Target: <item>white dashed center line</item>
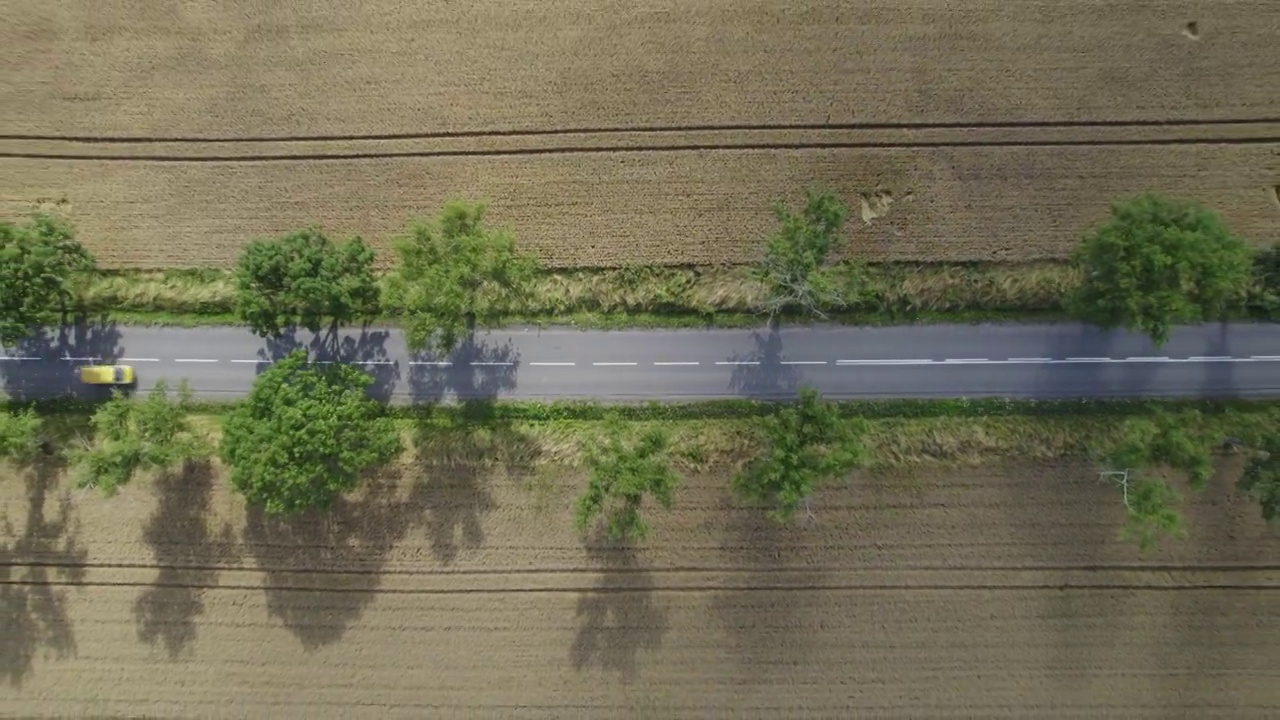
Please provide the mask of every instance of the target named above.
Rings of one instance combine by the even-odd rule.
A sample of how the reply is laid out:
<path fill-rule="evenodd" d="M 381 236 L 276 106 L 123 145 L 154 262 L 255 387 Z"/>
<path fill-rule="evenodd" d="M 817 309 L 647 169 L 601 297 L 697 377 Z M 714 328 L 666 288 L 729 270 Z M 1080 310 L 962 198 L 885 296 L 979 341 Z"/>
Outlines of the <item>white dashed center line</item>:
<path fill-rule="evenodd" d="M 231 363 L 246 364 L 257 364 L 262 363 L 267 364 L 271 364 L 274 362 L 270 360 L 255 360 L 235 359 L 230 360 Z"/>
<path fill-rule="evenodd" d="M 593 362 L 592 364 L 595 366 L 635 366 L 639 363 L 635 362 Z"/>
<path fill-rule="evenodd" d="M 95 357 L 66 357 L 64 356 L 63 360 L 68 362 L 87 361 L 95 361 L 99 359 Z"/>
<path fill-rule="evenodd" d="M 122 362 L 158 362 L 161 361 L 157 358 L 120 358 L 119 361 Z"/>
<path fill-rule="evenodd" d="M 1280 361 L 1280 356 L 1250 356 L 1250 359 L 1254 360 L 1263 361 Z"/>
<path fill-rule="evenodd" d="M 781 361 L 781 365 L 826 365 L 828 361 Z"/>
<path fill-rule="evenodd" d="M 1171 359 L 1166 356 L 1132 356 L 1125 359 L 1126 362 L 1169 362 Z"/>
<path fill-rule="evenodd" d="M 1031 357 L 1027 358 L 1009 358 L 1007 362 L 1012 363 L 1044 363 L 1051 362 L 1052 358 L 1042 357 Z"/>
<path fill-rule="evenodd" d="M 511 362 L 473 362 L 472 365 L 477 366 L 512 366 L 515 364 Z"/>
<path fill-rule="evenodd" d="M 718 361 L 714 364 L 723 366 L 736 365 L 742 365 L 751 366 L 758 365 L 761 363 L 758 361 Z"/>
<path fill-rule="evenodd" d="M 534 366 L 563 367 L 575 366 L 575 362 L 530 362 L 529 365 Z"/>
<path fill-rule="evenodd" d="M 30 357 L 12 356 L 4 356 L 0 357 L 0 361 L 23 361 L 38 360 L 39 358 Z"/>
<path fill-rule="evenodd" d="M 447 367 L 452 365 L 452 363 L 447 361 L 432 362 L 426 361 L 412 361 L 408 363 L 411 366 L 426 366 Z"/>
<path fill-rule="evenodd" d="M 1218 362 L 1231 361 L 1235 358 L 1228 356 L 1193 356 L 1187 359 L 1192 362 Z"/>
<path fill-rule="evenodd" d="M 183 363 L 216 363 L 220 361 L 217 359 L 197 359 L 182 358 L 178 359 L 175 359 L 174 362 Z"/>
<path fill-rule="evenodd" d="M 990 363 L 991 361 L 985 358 L 965 358 L 953 359 L 949 358 L 944 360 L 945 363 L 950 363 L 954 364 L 963 363 Z"/>
<path fill-rule="evenodd" d="M 656 361 L 652 364 L 656 366 L 696 366 L 701 363 L 694 361 Z"/>

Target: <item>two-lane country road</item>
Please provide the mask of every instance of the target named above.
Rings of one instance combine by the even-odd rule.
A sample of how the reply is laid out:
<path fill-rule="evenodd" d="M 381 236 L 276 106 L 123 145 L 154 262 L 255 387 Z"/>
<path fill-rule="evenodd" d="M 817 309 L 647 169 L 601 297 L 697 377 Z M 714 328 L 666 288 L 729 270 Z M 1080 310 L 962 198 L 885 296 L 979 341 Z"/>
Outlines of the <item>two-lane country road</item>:
<path fill-rule="evenodd" d="M 1280 397 L 1280 325 L 1241 323 L 1176 328 L 1168 345 L 1156 350 L 1143 336 L 1073 324 L 1017 325 L 930 325 L 895 327 L 789 327 L 752 330 L 608 331 L 520 328 L 482 333 L 446 358 L 410 354 L 399 330 L 343 330 L 334 337 L 301 331 L 285 341 L 266 341 L 241 328 L 182 328 L 93 326 L 52 330 L 0 352 L 3 392 L 14 399 L 102 393 L 79 385 L 76 368 L 86 363 L 115 361 L 136 366 L 141 391 L 162 379 L 174 384 L 186 378 L 199 398 L 226 399 L 246 395 L 259 371 L 295 347 L 307 347 L 314 361 L 358 363 L 375 377 L 374 395 L 398 403 L 470 398 L 589 399 L 613 401 L 733 398 L 779 399 L 793 397 L 801 385 L 811 385 L 830 398 L 929 398 L 952 397 L 1074 398 L 1145 396 L 1188 397 Z"/>

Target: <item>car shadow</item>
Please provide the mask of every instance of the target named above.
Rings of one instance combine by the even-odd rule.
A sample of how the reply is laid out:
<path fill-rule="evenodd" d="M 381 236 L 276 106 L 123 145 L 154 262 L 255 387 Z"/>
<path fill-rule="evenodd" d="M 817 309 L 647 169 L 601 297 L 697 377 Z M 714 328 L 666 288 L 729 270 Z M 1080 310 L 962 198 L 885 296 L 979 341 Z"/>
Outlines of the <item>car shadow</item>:
<path fill-rule="evenodd" d="M 235 538 L 231 527 L 226 525 L 216 531 L 208 525 L 213 483 L 212 467 L 208 461 L 186 462 L 179 471 L 160 474 L 155 485 L 160 501 L 143 531 L 144 540 L 151 548 L 159 571 L 153 585 L 142 592 L 135 603 L 134 612 L 138 638 L 151 645 L 161 642 L 172 660 L 182 656 L 196 638 L 196 619 L 204 612 L 203 595 L 206 588 L 215 586 L 219 570 L 235 558 Z"/>
<path fill-rule="evenodd" d="M 257 373 L 261 374 L 275 362 L 298 350 L 305 350 L 311 362 L 320 364 L 341 363 L 354 365 L 371 376 L 374 381 L 367 390 L 368 396 L 383 402 L 390 400 L 401 377 L 400 361 L 390 360 L 386 344 L 390 336 L 390 331 L 362 328 L 358 331 L 343 331 L 332 328 L 320 334 L 297 328 L 288 328 L 280 336 L 266 339 L 265 346 L 258 351 Z"/>
<path fill-rule="evenodd" d="M 796 397 L 801 381 L 800 374 L 794 366 L 782 364 L 784 353 L 784 343 L 775 323 L 770 325 L 769 332 L 753 331 L 752 336 L 755 347 L 747 353 L 736 353 L 729 358 L 729 362 L 742 363 L 734 366 L 728 388 L 738 395 L 757 400 L 788 400 Z"/>
<path fill-rule="evenodd" d="M 601 568 L 595 587 L 580 593 L 576 610 L 580 623 L 570 650 L 570 660 L 576 670 L 591 666 L 618 673 L 624 683 L 630 684 L 639 678 L 638 654 L 642 650 L 654 650 L 661 647 L 663 637 L 669 628 L 667 612 L 653 600 L 655 585 L 650 571 L 641 564 L 634 549 L 608 540 L 598 532 L 587 545 L 588 557 Z"/>
<path fill-rule="evenodd" d="M 110 364 L 124 355 L 119 327 L 113 321 L 83 317 L 73 323 L 56 328 L 42 328 L 36 333 L 4 349 L 0 367 L 5 393 L 13 400 L 29 400 L 56 397 L 73 397 L 84 400 L 105 401 L 111 397 L 111 387 L 86 385 L 79 380 L 79 368 L 88 364 Z M 128 394 L 133 388 L 118 388 Z"/>

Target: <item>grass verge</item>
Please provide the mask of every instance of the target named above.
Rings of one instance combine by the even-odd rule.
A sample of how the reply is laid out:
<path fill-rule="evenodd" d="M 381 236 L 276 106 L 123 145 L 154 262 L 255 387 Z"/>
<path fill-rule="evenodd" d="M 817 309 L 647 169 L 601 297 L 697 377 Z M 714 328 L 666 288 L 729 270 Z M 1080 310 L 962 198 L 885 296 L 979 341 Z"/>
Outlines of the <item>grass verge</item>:
<path fill-rule="evenodd" d="M 597 329 L 650 328 L 759 327 L 764 317 L 756 311 L 764 291 L 747 267 L 636 267 L 619 269 L 549 271 L 540 276 L 531 306 L 506 318 L 508 324 L 563 325 Z M 1063 264 L 1000 265 L 996 264 L 946 265 L 900 264 L 840 265 L 827 270 L 850 298 L 858 299 L 849 308 L 829 310 L 830 322 L 864 325 L 957 322 L 1050 321 L 1065 319 L 1061 300 L 1078 281 L 1076 271 Z M 96 273 L 80 285 L 80 305 L 85 311 L 104 314 L 119 323 L 182 326 L 234 324 L 234 285 L 229 270 L 172 270 L 168 271 L 113 271 Z M 796 315 L 779 318 L 787 322 L 812 322 L 812 318 Z M 378 322 L 394 326 L 396 318 L 393 312 Z"/>
<path fill-rule="evenodd" d="M 870 429 L 864 440 L 870 450 L 873 469 L 889 470 L 928 465 L 974 465 L 1018 459 L 1044 461 L 1087 458 L 1091 450 L 1115 437 L 1127 419 L 1171 413 L 1207 445 L 1219 446 L 1227 436 L 1254 441 L 1280 424 L 1280 402 L 1163 400 L 1067 401 L 948 400 L 940 401 L 837 402 L 842 416 L 868 418 Z M 618 407 L 587 403 L 483 403 L 391 409 L 421 460 L 430 464 L 578 465 L 583 448 L 599 441 L 609 414 L 621 414 L 633 432 L 660 425 L 674 437 L 678 464 L 692 471 L 714 466 L 740 466 L 755 455 L 760 446 L 759 418 L 779 410 L 778 403 L 735 401 Z M 93 404 L 77 401 L 59 400 L 28 403 L 6 402 L 7 411 L 32 407 L 59 431 L 58 441 L 70 441 L 74 433 L 86 433 Z M 198 424 L 216 436 L 220 418 L 232 404 L 200 404 L 192 409 Z"/>

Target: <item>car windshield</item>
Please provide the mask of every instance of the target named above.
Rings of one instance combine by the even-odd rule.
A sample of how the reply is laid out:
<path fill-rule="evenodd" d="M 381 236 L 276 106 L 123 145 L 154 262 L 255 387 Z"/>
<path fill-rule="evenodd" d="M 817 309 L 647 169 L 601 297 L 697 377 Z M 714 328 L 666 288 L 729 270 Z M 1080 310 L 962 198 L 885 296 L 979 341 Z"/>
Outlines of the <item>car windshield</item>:
<path fill-rule="evenodd" d="M 124 381 L 124 369 L 121 367 L 115 367 L 114 370 L 114 381 L 119 383 Z"/>

